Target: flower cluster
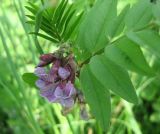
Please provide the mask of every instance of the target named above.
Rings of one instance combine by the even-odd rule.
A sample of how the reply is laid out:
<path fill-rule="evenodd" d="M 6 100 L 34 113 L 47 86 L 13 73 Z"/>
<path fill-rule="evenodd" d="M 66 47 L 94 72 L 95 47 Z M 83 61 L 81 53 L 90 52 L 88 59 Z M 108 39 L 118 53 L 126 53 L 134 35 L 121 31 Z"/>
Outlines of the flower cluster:
<path fill-rule="evenodd" d="M 63 108 L 62 110 L 62 114 L 65 115 L 71 111 L 73 106 L 74 106 L 76 100 L 77 100 L 79 105 L 80 105 L 80 114 L 81 118 L 86 120 L 89 119 L 87 110 L 86 109 L 85 100 L 84 102 L 84 97 L 81 91 L 76 89 L 74 86 L 76 74 L 77 72 L 77 65 L 74 59 L 73 55 L 63 56 L 63 51 L 59 51 L 59 52 L 51 54 L 44 54 L 40 56 L 40 62 L 35 69 L 35 75 L 36 75 L 40 78 L 36 81 L 36 85 L 40 90 L 40 92 L 41 96 L 45 98 L 50 102 L 56 103 L 60 103 L 61 104 Z M 47 65 L 50 65 L 51 63 L 51 67 L 50 68 L 46 68 Z"/>
<path fill-rule="evenodd" d="M 40 57 L 40 62 L 36 68 L 35 71 L 35 73 L 39 78 L 36 82 L 37 87 L 40 88 L 40 92 L 41 96 L 45 98 L 50 102 L 54 102 L 59 103 L 61 104 L 63 108 L 72 108 L 74 104 L 77 93 L 77 91 L 74 86 L 73 84 L 74 84 L 76 72 L 76 64 L 72 55 L 70 55 L 66 57 L 61 58 L 53 54 L 45 54 Z M 51 68 L 47 71 L 45 67 L 46 65 L 50 65 L 48 64 L 52 64 Z"/>

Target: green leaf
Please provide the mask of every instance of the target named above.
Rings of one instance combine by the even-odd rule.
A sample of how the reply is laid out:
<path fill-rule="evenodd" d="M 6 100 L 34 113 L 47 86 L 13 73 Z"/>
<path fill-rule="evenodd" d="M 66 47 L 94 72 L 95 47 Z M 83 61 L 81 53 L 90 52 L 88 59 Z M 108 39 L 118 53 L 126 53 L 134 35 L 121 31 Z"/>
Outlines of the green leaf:
<path fill-rule="evenodd" d="M 35 34 L 36 36 L 43 37 L 45 39 L 55 43 L 57 43 L 59 42 L 55 39 L 44 34 L 40 33 L 31 32 L 30 34 Z"/>
<path fill-rule="evenodd" d="M 142 30 L 144 31 L 134 32 L 128 32 L 127 35 L 131 40 L 135 42 L 139 45 L 145 48 L 146 48 L 154 54 L 160 58 L 160 47 L 159 43 L 160 41 L 160 37 L 157 32 L 156 32 L 152 30 Z"/>
<path fill-rule="evenodd" d="M 156 99 L 156 94 L 159 92 L 159 88 L 156 84 L 154 80 L 153 82 L 148 85 L 142 90 L 140 95 L 141 95 L 142 98 L 148 101 L 152 101 L 155 97 Z"/>
<path fill-rule="evenodd" d="M 43 7 L 42 9 L 38 10 L 37 15 L 36 13 L 35 24 L 35 33 L 38 33 L 42 22 L 44 9 Z M 35 39 L 34 37 L 35 43 L 35 45 L 39 53 L 42 54 L 44 53 L 43 50 L 40 45 L 37 38 L 37 34 L 35 34 Z"/>
<path fill-rule="evenodd" d="M 38 33 L 42 22 L 43 20 L 43 15 L 45 8 L 43 7 L 37 12 L 35 20 L 35 32 Z"/>
<path fill-rule="evenodd" d="M 107 46 L 105 50 L 105 56 L 109 58 L 111 60 L 123 67 L 132 71 L 143 74 L 144 75 L 152 75 L 154 74 L 152 69 L 151 69 L 146 61 L 142 52 L 139 45 L 129 39 L 125 36 L 124 36 L 120 38 L 117 41 L 111 45 Z"/>
<path fill-rule="evenodd" d="M 60 21 L 63 16 L 64 13 L 66 8 L 67 8 L 68 2 L 68 0 L 64 0 L 64 3 L 59 12 L 59 14 L 56 20 L 56 23 L 57 25 L 60 24 L 61 21 Z"/>
<path fill-rule="evenodd" d="M 137 96 L 131 81 L 128 74 L 126 70 L 121 67 L 113 62 L 103 55 L 99 55 L 101 56 L 94 56 L 91 60 L 89 64 L 92 72 L 97 79 L 103 86 L 109 90 L 113 91 L 113 92 L 121 97 L 127 101 L 133 103 L 137 104 L 138 102 Z"/>
<path fill-rule="evenodd" d="M 27 2 L 29 6 L 36 10 L 40 9 L 39 8 L 39 7 L 31 2 L 27 1 L 29 2 Z"/>
<path fill-rule="evenodd" d="M 66 29 L 69 28 L 70 30 L 70 27 L 68 27 L 69 23 L 70 22 L 72 18 L 75 13 L 75 10 L 74 10 L 69 14 L 68 15 L 64 24 L 64 29 L 62 33 L 63 36 L 66 35 Z M 69 34 L 69 36 L 70 36 L 70 35 Z"/>
<path fill-rule="evenodd" d="M 110 122 L 111 110 L 110 93 L 109 92 L 96 78 L 91 72 L 89 68 L 89 66 L 84 66 L 81 71 L 80 75 L 80 79 L 82 87 L 82 90 L 85 96 L 86 100 L 90 107 L 92 112 L 96 119 L 100 124 L 104 131 L 106 131 L 109 126 Z"/>
<path fill-rule="evenodd" d="M 57 35 L 55 31 L 55 30 L 47 19 L 43 17 L 42 21 L 40 25 L 40 29 L 50 36 L 56 38 L 57 40 Z M 36 22 L 34 18 L 34 22 L 33 20 L 31 24 L 36 25 Z"/>
<path fill-rule="evenodd" d="M 109 34 L 110 38 L 112 38 L 116 36 L 117 36 L 123 32 L 125 24 L 125 20 L 124 20 L 126 16 L 126 14 L 127 14 L 130 7 L 128 4 L 121 12 L 113 21 L 113 23 L 114 24 L 110 25 L 109 30 L 110 31 Z"/>
<path fill-rule="evenodd" d="M 27 6 L 24 7 L 33 14 L 36 14 L 37 12 L 37 10 L 31 7 Z"/>
<path fill-rule="evenodd" d="M 65 22 L 66 22 L 67 18 L 72 10 L 73 5 L 74 4 L 70 5 L 66 11 L 65 10 L 64 14 L 61 19 L 59 23 L 60 24 L 57 24 L 58 29 L 61 29 L 58 31 L 62 31 L 63 27 L 61 26 L 64 26 Z"/>
<path fill-rule="evenodd" d="M 26 21 L 27 24 L 34 25 L 35 23 L 35 21 Z"/>
<path fill-rule="evenodd" d="M 35 20 L 35 16 L 31 15 L 25 15 L 32 20 Z"/>
<path fill-rule="evenodd" d="M 153 16 L 160 21 L 160 1 L 156 1 L 156 4 L 153 4 L 152 8 Z"/>
<path fill-rule="evenodd" d="M 125 21 L 128 28 L 128 29 L 132 29 L 137 30 L 144 27 L 145 26 L 151 21 L 152 17 L 152 5 L 149 0 L 141 0 L 133 6 L 129 11 L 126 17 Z"/>
<path fill-rule="evenodd" d="M 81 20 L 81 19 L 83 15 L 83 11 L 79 16 L 75 17 L 75 21 L 74 21 L 69 25 L 71 26 L 68 26 L 68 29 L 66 29 L 66 32 L 65 30 L 63 34 L 64 34 L 64 38 L 66 40 L 71 37 L 78 25 Z M 65 35 L 64 33 L 66 33 Z"/>
<path fill-rule="evenodd" d="M 77 38 L 76 43 L 81 56 L 77 58 L 79 58 L 82 61 L 86 60 L 86 59 L 99 50 L 105 47 L 108 41 L 109 41 L 108 36 L 108 30 L 110 26 L 113 22 L 113 20 L 116 16 L 117 12 L 117 0 L 98 0 L 94 6 L 86 16 L 80 27 L 79 26 L 80 31 Z"/>
<path fill-rule="evenodd" d="M 35 84 L 36 80 L 38 80 L 38 77 L 36 76 L 34 75 L 36 74 L 30 73 L 25 73 L 22 75 L 22 79 L 28 84 L 33 87 L 37 87 L 36 86 Z"/>
<path fill-rule="evenodd" d="M 38 33 L 39 30 L 42 30 L 47 35 L 48 35 L 57 41 L 58 41 L 58 43 L 67 41 L 70 37 L 79 23 L 80 22 L 76 19 L 74 19 L 79 17 L 76 17 L 76 13 L 80 13 L 76 11 L 78 10 L 74 8 L 73 4 L 70 4 L 68 0 L 62 0 L 57 6 L 56 8 L 51 7 L 47 0 L 41 7 L 39 7 L 29 2 L 29 6 L 26 6 L 26 8 L 33 14 L 31 15 L 27 15 L 28 18 L 34 21 L 30 21 L 26 22 L 35 25 L 35 33 Z M 35 42 L 38 49 L 41 53 L 38 41 L 35 37 Z M 71 25 L 69 24 L 73 24 L 73 26 Z M 45 38 L 45 39 L 49 40 L 46 38 Z M 74 24 L 77 23 L 76 25 Z M 53 42 L 55 43 L 54 40 Z"/>
<path fill-rule="evenodd" d="M 55 24 L 56 22 L 56 21 L 61 14 L 60 13 L 62 10 L 63 4 L 64 6 L 66 1 L 67 2 L 66 0 L 62 0 L 59 5 L 58 5 L 52 18 L 52 20 Z"/>

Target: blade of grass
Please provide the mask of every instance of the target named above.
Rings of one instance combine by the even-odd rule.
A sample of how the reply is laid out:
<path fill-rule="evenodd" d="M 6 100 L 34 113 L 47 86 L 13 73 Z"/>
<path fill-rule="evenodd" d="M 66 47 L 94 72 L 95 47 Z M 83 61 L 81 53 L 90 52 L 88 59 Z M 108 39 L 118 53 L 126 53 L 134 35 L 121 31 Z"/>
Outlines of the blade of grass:
<path fill-rule="evenodd" d="M 20 92 L 21 94 L 22 92 L 23 98 L 21 101 L 25 103 L 27 107 L 28 111 L 28 114 L 32 122 L 37 130 L 37 131 L 39 134 L 43 134 L 43 133 L 39 126 L 35 120 L 33 115 L 32 113 L 31 106 L 29 102 L 29 100 L 27 100 L 24 90 L 24 88 L 22 84 L 22 82 L 19 76 L 20 76 L 17 71 L 13 62 L 12 57 L 10 54 L 6 41 L 2 32 L 1 27 L 0 30 L 0 34 L 3 46 L 7 56 L 8 61 L 10 65 L 13 75 L 14 79 L 15 78 L 18 85 L 18 88 Z"/>

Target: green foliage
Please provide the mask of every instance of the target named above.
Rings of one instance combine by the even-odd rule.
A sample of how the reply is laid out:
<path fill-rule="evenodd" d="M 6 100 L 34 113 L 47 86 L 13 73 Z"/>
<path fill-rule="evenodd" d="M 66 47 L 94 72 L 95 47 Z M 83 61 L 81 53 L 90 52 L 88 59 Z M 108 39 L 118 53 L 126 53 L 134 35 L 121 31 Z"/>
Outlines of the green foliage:
<path fill-rule="evenodd" d="M 43 1 L 33 0 L 27 3 L 26 9 L 30 12 L 26 15 L 28 18 L 27 23 L 34 27 L 34 29 L 25 23 L 26 21 L 24 10 L 24 4 L 21 0 L 15 1 L 13 6 L 9 1 L 2 2 L 0 13 L 0 17 L 2 21 L 0 25 L 0 35 L 2 41 L 0 47 L 0 64 L 2 67 L 0 70 L 1 74 L 0 81 L 0 98 L 2 101 L 0 104 L 1 111 L 8 114 L 7 125 L 17 134 L 29 133 L 34 134 L 53 133 L 57 134 L 65 131 L 67 133 L 87 133 L 91 130 L 95 133 L 100 133 L 107 130 L 109 134 L 132 133 L 138 134 L 151 132 L 156 134 L 160 133 L 159 124 L 159 105 L 160 101 L 159 96 L 159 88 L 160 64 L 159 60 L 160 56 L 160 40 L 159 29 L 160 31 L 159 1 L 152 3 L 147 0 L 141 0 L 132 5 L 128 5 L 128 1 L 123 2 L 127 5 L 117 14 L 117 9 L 122 5 L 122 1 L 112 0 L 103 0 L 91 1 L 77 0 L 70 4 L 68 0 L 61 0 L 56 6 L 51 6 L 47 1 Z M 30 88 L 35 86 L 36 77 L 31 73 L 24 74 L 22 78 L 26 82 L 31 86 L 24 85 L 20 74 L 34 68 L 33 65 L 37 63 L 37 49 L 39 53 L 43 53 L 44 48 L 42 49 L 40 45 L 45 43 L 44 47 L 49 49 L 51 45 L 43 40 L 39 43 L 37 36 L 41 37 L 50 42 L 50 43 L 59 44 L 66 42 L 72 42 L 73 52 L 80 68 L 80 85 L 78 80 L 78 86 L 83 92 L 92 114 L 100 124 L 103 130 L 97 125 L 96 120 L 90 120 L 85 122 L 79 121 L 79 113 L 77 109 L 66 118 L 62 118 L 59 106 L 46 103 L 38 95 L 35 88 Z M 133 106 L 123 100 L 124 99 L 129 102 L 137 104 Z M 29 32 L 35 35 L 34 38 L 28 35 Z M 37 44 L 35 49 L 33 41 Z M 113 93 L 121 97 L 114 96 Z"/>
<path fill-rule="evenodd" d="M 77 59 L 81 66 L 84 64 L 89 64 L 90 69 L 99 83 L 105 87 L 105 89 L 113 91 L 116 94 L 128 101 L 137 104 L 138 100 L 133 86 L 126 69 L 133 71 L 137 73 L 141 73 L 142 75 L 155 76 L 154 70 L 149 66 L 145 58 L 141 49 L 141 46 L 149 47 L 150 50 L 154 49 L 154 53 L 156 52 L 157 56 L 159 56 L 159 46 L 158 44 L 160 37 L 157 32 L 150 30 L 149 29 L 153 27 L 151 22 L 153 18 L 152 9 L 152 5 L 149 1 L 142 0 L 129 9 L 127 5 L 117 17 L 116 13 L 117 4 L 116 0 L 98 0 L 90 11 L 88 12 L 80 26 L 80 31 L 76 40 L 77 46 L 77 50 L 78 55 Z M 84 79 L 84 73 L 82 70 L 83 76 L 81 79 L 81 85 L 91 85 L 92 82 L 88 80 L 88 84 Z M 90 104 L 92 111 L 96 111 L 96 106 L 94 107 Z M 91 98 L 90 94 L 85 93 L 86 98 Z M 85 90 L 91 90 L 90 87 L 85 86 Z M 103 123 L 103 120 L 99 121 Z M 143 30 L 147 28 L 148 30 Z M 121 36 L 119 37 L 119 33 Z"/>
<path fill-rule="evenodd" d="M 82 13 L 80 13 L 77 17 L 77 11 L 73 8 L 73 4 L 69 4 L 68 0 L 62 0 L 56 8 L 48 2 L 47 2 L 40 7 L 30 2 L 29 2 L 27 7 L 26 5 L 26 9 L 28 9 L 31 13 L 31 15 L 27 15 L 27 16 L 30 20 L 27 22 L 30 24 L 35 25 L 35 31 L 33 32 L 30 33 L 32 34 L 36 34 L 34 35 L 42 37 L 45 39 L 50 41 L 54 43 L 60 43 L 67 41 L 70 37 L 71 39 L 72 34 L 76 28 L 77 26 L 78 21 L 79 23 L 81 16 L 82 18 Z M 44 32 L 39 32 L 39 30 L 43 31 Z"/>
<path fill-rule="evenodd" d="M 118 16 L 116 16 L 112 22 L 112 26 L 111 24 L 109 28 L 110 33 L 109 31 L 109 37 L 112 38 L 118 36 L 119 36 L 119 33 L 120 35 L 123 31 L 125 26 L 125 20 L 124 20 L 127 14 L 129 9 L 130 9 L 130 7 L 128 4 L 127 6 L 123 8 L 123 9 Z"/>
<path fill-rule="evenodd" d="M 152 75 L 154 74 L 152 69 L 151 69 L 146 61 L 142 52 L 140 48 L 136 43 L 129 39 L 125 36 L 124 36 L 120 38 L 115 42 L 111 45 L 107 46 L 105 49 L 105 55 L 111 60 L 123 67 L 129 70 L 134 71 L 138 73 L 140 73 L 144 75 Z"/>
<path fill-rule="evenodd" d="M 160 36 L 159 36 L 158 32 L 151 30 L 146 29 L 148 30 L 144 30 L 137 32 L 131 32 L 127 33 L 127 35 L 128 37 L 139 45 L 146 48 L 158 57 L 160 58 L 160 48 L 159 44 L 160 40 Z"/>
<path fill-rule="evenodd" d="M 76 43 L 77 43 L 77 48 L 80 54 L 79 58 L 80 62 L 82 62 L 88 58 L 96 52 L 101 49 L 104 48 L 109 41 L 108 37 L 109 32 L 109 28 L 113 21 L 116 16 L 117 12 L 116 5 L 117 7 L 117 0 L 98 0 L 90 11 L 85 17 L 85 18 L 80 26 L 80 31 L 78 35 Z"/>
<path fill-rule="evenodd" d="M 128 29 L 131 30 L 137 30 L 142 28 L 149 24 L 149 21 L 150 23 L 153 16 L 152 11 L 151 13 L 152 5 L 149 0 L 141 0 L 138 2 L 129 10 L 125 19 L 125 23 Z"/>
<path fill-rule="evenodd" d="M 157 1 L 156 4 L 155 3 L 152 7 L 153 16 L 158 20 L 156 21 L 160 21 L 160 13 L 159 15 L 160 9 L 160 1 Z"/>
<path fill-rule="evenodd" d="M 26 73 L 22 75 L 22 79 L 28 84 L 33 87 L 37 87 L 35 85 L 36 80 L 38 80 L 38 77 L 34 76 L 36 75 L 32 73 Z"/>
<path fill-rule="evenodd" d="M 157 44 L 160 39 L 158 33 L 150 29 L 154 27 L 153 16 L 157 17 L 154 10 L 152 11 L 153 4 L 145 0 L 141 0 L 131 7 L 128 5 L 123 8 L 119 15 L 117 15 L 117 0 L 97 0 L 93 7 L 85 15 L 81 23 L 80 23 L 79 19 L 75 20 L 70 26 L 70 30 L 69 34 L 65 33 L 68 25 L 76 12 L 73 8 L 74 4 L 69 5 L 67 0 L 62 0 L 58 6 L 50 12 L 48 7 L 43 4 L 42 8 L 37 8 L 39 7 L 30 3 L 30 7 L 25 7 L 35 16 L 27 16 L 31 19 L 35 21 L 35 23 L 31 22 L 35 25 L 35 31 L 33 33 L 55 43 L 64 42 L 71 38 L 71 34 L 74 30 L 76 25 L 80 25 L 76 40 L 75 41 L 73 37 L 73 42 L 76 41 L 76 45 L 72 47 L 74 47 L 75 52 L 78 63 L 82 66 L 88 63 L 87 67 L 85 66 L 80 73 L 80 78 L 82 89 L 93 114 L 100 123 L 104 130 L 108 129 L 109 122 L 109 118 L 110 112 L 100 106 L 109 104 L 109 98 L 104 103 L 103 101 L 105 97 L 109 96 L 109 92 L 110 90 L 117 95 L 121 97 L 129 102 L 137 104 L 138 102 L 137 96 L 133 85 L 127 72 L 128 71 L 139 73 L 146 76 L 151 77 L 155 76 L 155 70 L 151 68 L 146 60 L 146 58 L 141 49 L 141 47 L 148 48 L 159 56 L 159 47 Z M 47 35 L 42 34 L 44 33 L 39 33 L 39 29 L 43 30 Z M 107 117 L 104 117 L 104 114 L 99 114 L 102 112 L 106 113 Z M 89 93 L 93 90 L 93 94 Z M 81 15 L 78 17 L 81 18 Z"/>
<path fill-rule="evenodd" d="M 92 72 L 100 83 L 108 90 L 110 90 L 114 92 L 116 94 L 128 101 L 132 103 L 138 103 L 137 97 L 132 84 L 129 78 L 127 71 L 119 66 L 113 62 L 111 61 L 103 55 L 99 56 L 96 56 L 92 58 L 89 64 L 90 67 Z"/>
<path fill-rule="evenodd" d="M 111 109 L 110 94 L 106 87 L 107 86 L 102 85 L 100 81 L 94 75 L 89 67 L 90 66 L 84 66 L 82 69 L 80 78 L 81 80 L 83 91 L 87 101 L 91 108 L 93 114 L 97 120 L 98 121 L 99 121 L 104 131 L 106 131 L 108 129 L 110 122 Z"/>

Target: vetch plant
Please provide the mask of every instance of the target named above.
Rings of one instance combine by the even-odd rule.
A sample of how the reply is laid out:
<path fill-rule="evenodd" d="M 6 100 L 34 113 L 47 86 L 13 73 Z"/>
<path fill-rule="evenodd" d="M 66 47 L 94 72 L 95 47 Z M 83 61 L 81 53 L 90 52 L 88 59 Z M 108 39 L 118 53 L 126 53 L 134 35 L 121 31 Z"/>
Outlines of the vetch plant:
<path fill-rule="evenodd" d="M 36 85 L 40 91 L 40 95 L 48 100 L 49 102 L 58 103 L 62 106 L 64 115 L 71 111 L 77 101 L 80 107 L 82 118 L 88 118 L 88 114 L 86 110 L 85 103 L 89 105 L 92 114 L 99 123 L 105 132 L 107 131 L 110 123 L 111 109 L 111 92 L 131 103 L 138 104 L 138 99 L 128 71 L 133 72 L 146 77 L 157 77 L 157 71 L 150 66 L 141 48 L 146 51 L 153 54 L 155 58 L 159 58 L 160 49 L 159 44 L 160 40 L 159 31 L 159 15 L 155 14 L 155 9 L 159 10 L 157 3 L 152 3 L 148 0 L 141 0 L 131 7 L 128 5 L 122 9 L 120 13 L 117 13 L 118 0 L 97 0 L 89 10 L 79 11 L 76 1 L 70 4 L 68 0 L 62 0 L 55 6 L 42 2 L 42 6 L 38 6 L 30 2 L 26 7 L 32 14 L 27 15 L 29 19 L 28 23 L 35 26 L 35 31 L 30 33 L 35 35 L 35 42 L 37 49 L 41 55 L 40 58 L 40 63 L 36 66 L 34 74 L 32 73 L 27 73 L 22 76 L 24 80 L 31 85 Z M 43 54 L 43 47 L 39 44 L 37 36 L 41 37 L 49 41 L 53 44 L 57 46 L 58 49 L 52 53 L 52 49 L 48 54 Z M 75 79 L 78 79 L 79 83 L 75 84 Z"/>
<path fill-rule="evenodd" d="M 75 87 L 74 86 L 75 79 L 77 70 L 76 63 L 75 63 L 73 55 L 71 55 L 64 57 L 63 54 L 64 53 L 60 54 L 60 52 L 56 52 L 58 53 L 51 54 L 47 54 L 41 55 L 40 60 L 41 60 L 35 70 L 35 75 L 37 75 L 39 79 L 36 81 L 36 85 L 39 89 L 40 87 L 40 92 L 41 96 L 45 98 L 50 102 L 56 102 L 61 104 L 65 111 L 72 108 L 78 95 L 78 93 Z M 52 63 L 52 65 L 47 74 L 44 67 L 44 66 L 48 65 L 48 64 Z"/>

